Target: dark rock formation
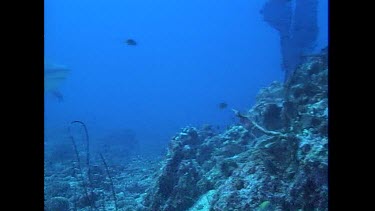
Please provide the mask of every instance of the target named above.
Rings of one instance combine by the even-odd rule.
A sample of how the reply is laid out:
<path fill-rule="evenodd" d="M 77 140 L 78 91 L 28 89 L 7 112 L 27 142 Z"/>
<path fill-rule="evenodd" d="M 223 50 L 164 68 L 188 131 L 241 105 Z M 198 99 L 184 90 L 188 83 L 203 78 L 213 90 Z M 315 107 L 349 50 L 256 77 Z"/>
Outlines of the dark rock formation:
<path fill-rule="evenodd" d="M 289 78 L 292 73 L 301 62 L 304 55 L 309 53 L 313 50 L 318 35 L 317 14 L 317 10 L 318 0 L 269 0 L 264 6 L 261 12 L 265 21 L 278 31 L 280 36 L 280 43 L 282 58 L 282 67 L 285 72 L 285 79 Z"/>

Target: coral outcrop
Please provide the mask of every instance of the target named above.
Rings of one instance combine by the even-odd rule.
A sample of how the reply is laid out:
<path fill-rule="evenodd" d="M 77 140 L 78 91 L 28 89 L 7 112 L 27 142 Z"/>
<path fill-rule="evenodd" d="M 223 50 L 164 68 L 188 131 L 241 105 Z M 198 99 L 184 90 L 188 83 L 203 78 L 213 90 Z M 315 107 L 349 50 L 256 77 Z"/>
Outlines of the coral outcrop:
<path fill-rule="evenodd" d="M 274 82 L 268 87 L 261 90 L 257 97 L 257 102 L 249 111 L 244 114 L 234 110 L 240 122 L 221 133 L 216 133 L 209 126 L 199 129 L 192 127 L 186 127 L 171 140 L 166 158 L 161 167 L 154 185 L 149 189 L 144 201 L 144 210 L 164 211 L 185 210 L 209 210 L 213 211 L 252 210 L 328 210 L 328 130 L 328 87 L 327 80 L 328 76 L 327 55 L 325 51 L 321 54 L 306 57 L 304 63 L 298 67 L 284 84 Z"/>

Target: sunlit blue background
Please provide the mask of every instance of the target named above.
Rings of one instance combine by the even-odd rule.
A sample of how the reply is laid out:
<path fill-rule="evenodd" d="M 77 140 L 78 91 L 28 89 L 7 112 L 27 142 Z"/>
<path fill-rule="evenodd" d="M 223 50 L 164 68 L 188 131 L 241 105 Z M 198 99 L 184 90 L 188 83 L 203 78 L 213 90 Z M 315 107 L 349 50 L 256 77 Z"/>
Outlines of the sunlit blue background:
<path fill-rule="evenodd" d="M 197 126 L 208 124 L 224 127 L 234 121 L 230 108 L 246 111 L 250 108 L 259 89 L 268 85 L 274 80 L 283 81 L 284 74 L 281 70 L 281 59 L 278 33 L 262 20 L 262 16 L 259 12 L 265 1 L 235 0 L 191 0 L 187 1 L 153 0 L 45 0 L 45 58 L 53 62 L 67 66 L 71 69 L 71 73 L 60 89 L 65 101 L 60 102 L 51 95 L 45 96 L 45 129 L 50 130 L 66 127 L 72 120 L 80 120 L 86 123 L 92 138 L 99 137 L 118 129 L 127 128 L 134 130 L 145 149 L 164 145 L 181 128 L 188 125 Z M 320 34 L 316 51 L 326 46 L 328 41 L 327 22 L 328 17 L 327 0 L 321 0 L 319 6 L 319 20 Z M 138 46 L 128 46 L 123 42 L 130 37 L 138 42 Z M 221 102 L 229 103 L 228 109 L 220 110 L 217 105 Z"/>

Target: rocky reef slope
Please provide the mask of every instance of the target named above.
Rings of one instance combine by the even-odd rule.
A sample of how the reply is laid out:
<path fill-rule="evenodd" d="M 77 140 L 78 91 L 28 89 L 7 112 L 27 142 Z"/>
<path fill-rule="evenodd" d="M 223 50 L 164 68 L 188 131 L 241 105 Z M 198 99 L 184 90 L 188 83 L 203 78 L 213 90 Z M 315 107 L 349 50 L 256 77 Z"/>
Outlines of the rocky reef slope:
<path fill-rule="evenodd" d="M 122 144 L 110 147 L 101 160 L 96 152 L 92 153 L 92 161 L 90 165 L 85 164 L 85 156 L 89 154 L 83 150 L 75 153 L 68 136 L 59 136 L 65 133 L 57 133 L 59 138 L 54 145 L 48 141 L 45 147 L 45 174 L 44 178 L 45 210 L 62 211 L 78 210 L 83 211 L 96 210 L 153 211 L 194 211 L 291 210 L 328 210 L 328 116 L 327 81 L 328 77 L 327 53 L 308 56 L 284 84 L 275 82 L 260 91 L 255 105 L 248 112 L 240 112 L 233 109 L 235 115 L 238 119 L 238 124 L 231 126 L 222 132 L 218 132 L 208 125 L 201 128 L 185 127 L 170 141 L 166 157 L 162 159 L 155 157 L 129 156 L 128 149 L 117 148 Z M 132 140 L 132 135 L 125 131 L 115 140 Z M 106 143 L 113 138 L 105 138 Z M 107 149 L 100 144 L 100 149 Z M 77 148 L 85 149 L 84 145 Z"/>
<path fill-rule="evenodd" d="M 269 87 L 262 89 L 258 95 L 256 104 L 247 112 L 243 113 L 233 110 L 238 119 L 239 123 L 218 134 L 209 126 L 199 129 L 192 127 L 185 128 L 171 140 L 166 158 L 159 171 L 156 181 L 148 191 L 141 206 L 137 210 L 167 211 L 186 210 L 208 210 L 212 211 L 251 210 L 328 210 L 328 97 L 328 78 L 327 53 L 323 51 L 320 55 L 308 56 L 284 84 L 274 82 Z"/>

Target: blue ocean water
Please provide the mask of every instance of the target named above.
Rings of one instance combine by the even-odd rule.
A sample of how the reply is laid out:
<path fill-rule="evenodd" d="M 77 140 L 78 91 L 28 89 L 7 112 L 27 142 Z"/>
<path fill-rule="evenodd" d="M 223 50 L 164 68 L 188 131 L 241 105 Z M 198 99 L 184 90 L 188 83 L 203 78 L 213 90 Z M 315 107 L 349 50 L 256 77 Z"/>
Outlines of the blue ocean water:
<path fill-rule="evenodd" d="M 48 92 L 45 96 L 45 127 L 46 133 L 68 127 L 71 121 L 78 120 L 85 122 L 92 138 L 102 137 L 125 128 L 134 131 L 143 149 L 162 150 L 174 134 L 187 125 L 196 126 L 207 124 L 224 128 L 235 121 L 231 109 L 245 110 L 251 107 L 260 88 L 268 86 L 272 81 L 284 81 L 284 73 L 281 68 L 280 38 L 276 30 L 264 21 L 260 11 L 266 1 L 256 1 L 240 0 L 236 1 L 218 0 L 161 1 L 143 0 L 135 1 L 113 0 L 105 1 L 89 0 L 45 0 L 45 58 L 57 64 L 62 64 L 71 70 L 69 75 L 59 88 L 64 100 L 60 101 Z M 318 14 L 319 34 L 315 52 L 328 45 L 327 0 L 320 0 Z M 126 45 L 126 39 L 135 39 L 137 46 Z M 229 104 L 227 109 L 219 109 L 218 104 L 222 102 Z"/>

